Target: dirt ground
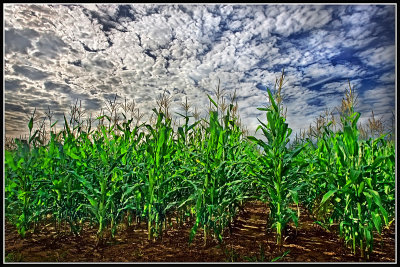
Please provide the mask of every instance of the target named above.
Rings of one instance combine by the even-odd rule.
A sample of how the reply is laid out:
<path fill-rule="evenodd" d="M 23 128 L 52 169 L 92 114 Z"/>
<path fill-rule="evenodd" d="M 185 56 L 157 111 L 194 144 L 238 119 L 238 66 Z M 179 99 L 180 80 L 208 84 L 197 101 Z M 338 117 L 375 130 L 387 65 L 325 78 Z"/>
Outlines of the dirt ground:
<path fill-rule="evenodd" d="M 268 262 L 272 261 L 289 262 L 358 262 L 362 261 L 381 262 L 395 262 L 395 227 L 393 223 L 389 229 L 384 230 L 382 236 L 377 235 L 374 239 L 374 250 L 369 260 L 362 259 L 358 256 L 352 255 L 350 249 L 345 248 L 336 233 L 330 232 L 315 224 L 304 209 L 302 209 L 297 234 L 293 224 L 289 226 L 283 246 L 280 248 L 275 245 L 275 234 L 266 232 L 266 223 L 268 211 L 264 203 L 256 201 L 247 202 L 243 210 L 236 218 L 231 228 L 231 233 L 227 231 L 224 238 L 224 242 L 220 244 L 215 240 L 209 239 L 205 247 L 201 229 L 193 242 L 189 247 L 188 240 L 192 223 L 188 223 L 180 227 L 175 225 L 166 232 L 161 240 L 153 241 L 147 241 L 147 228 L 144 222 L 138 226 L 132 226 L 118 232 L 114 239 L 100 245 L 96 245 L 96 229 L 85 228 L 79 236 L 74 236 L 68 232 L 57 234 L 52 226 L 43 227 L 36 233 L 29 233 L 25 239 L 21 239 L 13 226 L 6 222 L 5 226 L 5 262 L 12 262 L 233 262 Z"/>

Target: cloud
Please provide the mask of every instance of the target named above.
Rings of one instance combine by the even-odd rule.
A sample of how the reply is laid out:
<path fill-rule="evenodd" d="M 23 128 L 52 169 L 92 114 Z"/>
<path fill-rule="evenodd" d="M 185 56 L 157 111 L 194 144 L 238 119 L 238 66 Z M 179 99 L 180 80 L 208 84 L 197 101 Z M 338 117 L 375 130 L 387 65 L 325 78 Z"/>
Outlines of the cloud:
<path fill-rule="evenodd" d="M 15 52 L 19 52 L 27 55 L 29 47 L 30 48 L 32 48 L 31 39 L 38 36 L 37 32 L 31 29 L 23 30 L 14 29 L 10 29 L 5 31 L 5 51 L 6 53 Z"/>
<path fill-rule="evenodd" d="M 41 54 L 47 56 L 51 58 L 54 58 L 63 53 L 67 51 L 65 49 L 66 45 L 63 41 L 63 40 L 58 37 L 51 34 L 43 34 L 36 44 L 36 46 Z"/>
<path fill-rule="evenodd" d="M 219 79 L 227 96 L 236 90 L 242 121 L 250 129 L 255 130 L 263 113 L 256 110 L 267 103 L 266 91 L 260 85 L 273 88 L 281 70 L 285 69 L 287 81 L 284 88 L 288 113 L 288 122 L 295 131 L 307 127 L 326 106 L 332 106 L 340 101 L 347 79 L 357 84 L 362 92 L 374 90 L 358 81 L 374 77 L 378 89 L 387 87 L 385 95 L 390 95 L 394 78 L 394 5 L 356 5 L 227 5 L 125 4 L 64 4 L 7 4 L 4 9 L 5 63 L 5 81 L 8 129 L 17 129 L 17 124 L 23 125 L 23 118 L 16 114 L 18 107 L 31 108 L 47 105 L 54 107 L 59 114 L 66 113 L 75 99 L 81 99 L 88 113 L 97 113 L 108 98 L 117 94 L 119 99 L 134 99 L 137 107 L 149 117 L 159 95 L 165 91 L 171 96 L 173 110 L 179 110 L 179 104 L 187 97 L 193 108 L 198 107 L 205 114 L 209 104 L 207 94 L 213 96 Z M 394 103 L 376 100 L 363 94 L 362 100 L 375 108 L 383 114 L 388 112 L 376 105 L 384 104 L 391 108 Z M 15 122 L 8 118 L 19 118 Z"/>
<path fill-rule="evenodd" d="M 363 62 L 367 65 L 371 66 L 375 68 L 382 68 L 387 67 L 394 66 L 395 60 L 395 46 L 393 45 L 387 45 L 389 46 L 371 48 L 362 52 L 358 53 L 358 55 Z"/>
<path fill-rule="evenodd" d="M 314 28 L 319 28 L 323 26 L 328 23 L 331 19 L 331 12 L 322 6 L 314 5 L 316 6 L 301 6 L 292 5 L 288 6 L 272 6 L 271 9 L 276 9 L 273 15 L 277 14 L 273 31 L 286 37 L 298 32 L 310 30 Z M 267 13 L 267 17 L 269 15 L 272 17 L 270 13 Z M 268 7 L 268 12 L 270 9 Z"/>
<path fill-rule="evenodd" d="M 15 112 L 21 112 L 25 111 L 25 110 L 22 105 L 7 103 L 5 105 L 5 110 Z"/>
<path fill-rule="evenodd" d="M 361 76 L 365 75 L 366 71 L 361 68 L 360 67 L 348 64 L 342 64 L 332 65 L 332 63 L 314 63 L 304 68 L 304 73 L 305 77 L 309 77 L 313 79 L 308 84 L 307 82 L 307 87 L 313 87 L 319 85 L 323 85 L 330 81 L 337 79 L 345 80 L 354 77 Z"/>
<path fill-rule="evenodd" d="M 387 83 L 391 84 L 392 82 L 394 85 L 395 79 L 395 73 L 393 72 L 387 72 L 385 73 L 379 77 L 379 81 L 386 84 Z"/>
<path fill-rule="evenodd" d="M 32 80 L 42 80 L 50 76 L 50 74 L 42 71 L 33 67 L 26 66 L 22 66 L 14 65 L 13 68 L 15 74 L 19 74 L 23 76 Z"/>
<path fill-rule="evenodd" d="M 7 91 L 12 92 L 19 92 L 17 91 L 22 90 L 27 87 L 24 85 L 22 80 L 16 79 L 10 79 L 5 81 L 5 84 L 4 88 L 7 93 Z"/>

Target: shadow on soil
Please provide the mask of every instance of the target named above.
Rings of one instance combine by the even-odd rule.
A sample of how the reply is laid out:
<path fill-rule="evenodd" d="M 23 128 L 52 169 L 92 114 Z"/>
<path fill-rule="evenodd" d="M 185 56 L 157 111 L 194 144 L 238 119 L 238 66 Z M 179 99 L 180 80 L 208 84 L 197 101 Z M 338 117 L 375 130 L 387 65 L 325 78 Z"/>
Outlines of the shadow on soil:
<path fill-rule="evenodd" d="M 79 237 L 66 233 L 57 235 L 53 226 L 44 227 L 37 233 L 27 235 L 26 239 L 21 239 L 13 226 L 6 222 L 5 235 L 5 262 L 12 262 L 259 262 L 281 261 L 286 262 L 353 262 L 366 261 L 351 254 L 350 250 L 346 248 L 335 233 L 325 231 L 322 227 L 315 224 L 304 209 L 302 209 L 297 230 L 290 224 L 285 236 L 284 245 L 279 249 L 275 244 L 275 234 L 266 232 L 266 224 L 268 213 L 265 204 L 257 201 L 246 202 L 244 207 L 231 226 L 230 234 L 227 230 L 222 244 L 210 239 L 205 247 L 201 233 L 197 234 L 192 244 L 188 245 L 189 232 L 192 225 L 188 223 L 181 226 L 173 225 L 164 235 L 162 240 L 152 241 L 147 240 L 147 227 L 144 223 L 123 229 L 118 232 L 114 239 L 109 241 L 102 245 L 96 245 L 96 229 L 85 228 Z M 395 262 L 395 227 L 393 223 L 389 229 L 384 231 L 383 236 L 376 236 L 373 253 L 368 261 L 375 262 Z"/>

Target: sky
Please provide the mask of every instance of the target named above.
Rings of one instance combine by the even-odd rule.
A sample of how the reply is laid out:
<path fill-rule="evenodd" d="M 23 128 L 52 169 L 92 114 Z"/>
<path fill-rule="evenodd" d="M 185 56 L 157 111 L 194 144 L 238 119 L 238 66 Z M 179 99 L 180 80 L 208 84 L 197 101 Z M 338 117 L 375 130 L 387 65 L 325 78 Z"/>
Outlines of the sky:
<path fill-rule="evenodd" d="M 283 104 L 287 109 L 287 122 L 294 132 L 308 128 L 325 109 L 339 106 L 349 81 L 358 95 L 358 104 L 356 108 L 361 114 L 360 122 L 366 122 L 373 112 L 376 117 L 390 123 L 396 106 L 395 61 L 396 6 L 392 4 L 383 5 L 303 4 L 96 4 L 4 4 L 3 53 L 3 76 L 5 104 L 4 121 L 6 136 L 17 137 L 28 132 L 27 124 L 34 108 L 43 113 L 49 109 L 54 112 L 53 121 L 59 120 L 57 127 L 63 126 L 63 113 L 67 116 L 71 106 L 79 99 L 87 115 L 96 116 L 117 93 L 117 102 L 134 100 L 139 111 L 144 114 L 143 121 L 149 117 L 156 105 L 156 98 L 164 92 L 171 100 L 171 113 L 182 112 L 181 104 L 187 98 L 192 111 L 195 107 L 205 115 L 209 106 L 208 93 L 212 98 L 219 81 L 227 96 L 236 91 L 241 120 L 252 136 L 259 123 L 257 118 L 266 123 L 265 112 L 256 109 L 268 105 L 267 87 L 273 89 L 276 79 L 284 68 L 286 82 L 282 90 L 285 97 Z"/>

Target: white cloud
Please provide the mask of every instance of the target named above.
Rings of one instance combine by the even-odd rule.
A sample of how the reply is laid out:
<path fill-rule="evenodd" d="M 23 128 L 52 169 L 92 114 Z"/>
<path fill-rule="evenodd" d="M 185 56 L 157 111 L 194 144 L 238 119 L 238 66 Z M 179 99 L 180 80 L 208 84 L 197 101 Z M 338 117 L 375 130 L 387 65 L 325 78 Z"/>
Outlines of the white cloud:
<path fill-rule="evenodd" d="M 395 89 L 393 84 L 388 86 L 379 86 L 367 91 L 360 95 L 360 101 L 359 110 L 362 117 L 366 120 L 372 116 L 371 111 L 373 111 L 375 115 L 375 118 L 382 118 L 383 121 L 390 122 L 392 118 L 392 114 L 395 114 Z"/>
<path fill-rule="evenodd" d="M 385 67 L 394 65 L 395 61 L 395 46 L 393 45 L 387 45 L 389 46 L 385 46 L 376 48 L 371 48 L 365 51 L 358 53 L 358 55 L 363 62 L 368 65 L 377 68 Z"/>
<path fill-rule="evenodd" d="M 370 6 L 354 6 L 354 13 L 347 15 L 345 15 L 341 16 L 341 21 L 342 19 L 343 24 L 356 25 L 364 25 L 369 23 L 372 14 L 370 14 L 376 10 L 376 9 Z"/>
<path fill-rule="evenodd" d="M 395 81 L 395 73 L 393 72 L 387 72 L 385 73 L 378 78 L 378 80 L 384 83 L 394 83 Z"/>
<path fill-rule="evenodd" d="M 280 34 L 284 36 L 288 36 L 295 33 L 321 27 L 328 23 L 331 19 L 331 13 L 328 9 L 323 9 L 322 6 L 297 6 L 293 5 L 291 6 L 278 6 L 277 9 L 279 10 L 276 18 L 275 27 L 275 31 Z"/>
<path fill-rule="evenodd" d="M 338 64 L 334 66 L 330 63 L 315 63 L 306 67 L 304 70 L 305 75 L 313 78 L 319 80 L 315 83 L 320 83 L 322 78 L 324 78 L 327 80 L 334 78 L 338 78 L 343 79 L 351 77 L 357 77 L 363 76 L 366 72 L 362 69 L 356 65 L 344 64 Z M 307 85 L 311 87 L 317 84 Z"/>
<path fill-rule="evenodd" d="M 329 59 L 341 53 L 342 47 L 354 45 L 358 49 L 370 46 L 382 30 L 368 19 L 368 14 L 379 15 L 373 7 L 352 11 L 354 16 L 347 16 L 345 10 L 339 7 L 316 5 L 223 5 L 219 7 L 207 5 L 150 5 L 138 4 L 130 5 L 129 16 L 117 20 L 118 6 L 113 4 L 97 5 L 5 5 L 5 39 L 6 81 L 20 80 L 21 91 L 17 95 L 26 102 L 11 97 L 5 98 L 9 107 L 49 104 L 59 100 L 59 110 L 66 111 L 74 97 L 87 97 L 89 112 L 95 112 L 94 108 L 104 101 L 103 97 L 117 93 L 121 98 L 128 97 L 135 99 L 142 112 L 150 114 L 157 95 L 165 89 L 171 94 L 175 106 L 185 97 L 201 110 L 209 106 L 206 93 L 212 94 L 219 79 L 229 95 L 236 87 L 242 120 L 253 130 L 258 124 L 257 117 L 263 115 L 255 109 L 266 104 L 266 92 L 255 88 L 260 83 L 272 88 L 280 73 L 279 68 L 286 68 L 288 82 L 284 90 L 288 96 L 288 120 L 293 129 L 304 128 L 323 107 L 306 104 L 315 98 L 330 104 L 334 103 L 334 94 L 339 92 L 340 85 L 332 83 L 322 85 L 331 79 L 362 78 L 367 72 L 364 66 L 348 63 L 332 64 Z M 373 47 L 357 54 L 366 65 L 389 66 L 394 61 L 394 46 L 387 44 L 380 48 Z M 49 93 L 44 85 L 48 81 L 47 88 L 60 86 L 61 90 L 54 90 L 51 97 L 40 103 L 36 95 Z M 308 82 L 321 85 L 323 93 L 318 93 L 302 86 Z M 390 71 L 379 80 L 388 82 L 394 78 Z M 338 18 L 334 27 L 331 23 L 334 11 Z M 358 23 L 357 19 L 370 22 L 371 28 L 365 27 L 365 23 Z M 297 33 L 300 39 L 290 39 Z M 348 30 L 343 27 L 347 24 L 352 25 Z M 374 99 L 364 98 L 367 102 Z"/>

